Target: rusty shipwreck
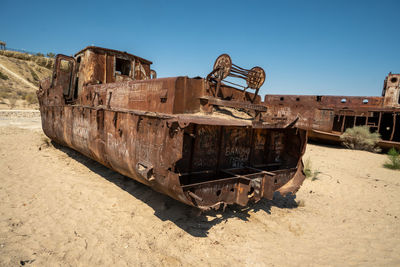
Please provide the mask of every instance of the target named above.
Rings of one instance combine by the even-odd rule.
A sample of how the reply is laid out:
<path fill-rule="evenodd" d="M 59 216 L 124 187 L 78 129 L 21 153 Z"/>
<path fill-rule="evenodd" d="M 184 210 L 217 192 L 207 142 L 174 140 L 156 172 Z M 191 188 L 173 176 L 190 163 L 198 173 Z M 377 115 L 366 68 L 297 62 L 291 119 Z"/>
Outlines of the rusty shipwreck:
<path fill-rule="evenodd" d="M 229 56 L 225 54 L 218 57 L 210 74 L 205 78 L 172 77 L 168 78 L 156 78 L 156 73 L 149 68 L 152 62 L 125 52 L 90 46 L 80 51 L 73 57 L 57 55 L 52 77 L 41 82 L 38 94 L 43 129 L 46 135 L 54 141 L 77 151 L 124 175 L 134 179 L 177 200 L 204 210 L 232 204 L 247 205 L 249 201 L 257 201 L 262 198 L 271 199 L 276 191 L 284 195 L 298 190 L 304 179 L 302 159 L 306 143 L 306 131 L 292 127 L 295 122 L 278 120 L 267 115 L 258 92 L 265 79 L 265 72 L 259 66 L 248 70 L 233 64 Z M 246 86 L 228 86 L 227 76 L 245 80 Z"/>
<path fill-rule="evenodd" d="M 400 74 L 395 74 L 389 73 L 385 79 L 381 96 L 339 96 L 317 95 L 265 95 L 264 105 L 268 108 L 267 114 L 278 118 L 280 117 L 290 120 L 297 119 L 296 126 L 303 129 L 308 130 L 308 138 L 327 143 L 341 143 L 340 136 L 346 129 L 365 125 L 369 127 L 371 132 L 378 132 L 381 136 L 381 141 L 377 144 L 384 149 L 396 148 L 400 150 Z"/>

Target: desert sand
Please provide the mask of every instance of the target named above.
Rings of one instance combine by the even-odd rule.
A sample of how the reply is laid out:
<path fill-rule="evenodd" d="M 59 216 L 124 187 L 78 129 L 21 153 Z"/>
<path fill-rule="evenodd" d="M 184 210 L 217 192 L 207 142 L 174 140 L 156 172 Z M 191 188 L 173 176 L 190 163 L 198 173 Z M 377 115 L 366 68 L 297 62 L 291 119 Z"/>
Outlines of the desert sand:
<path fill-rule="evenodd" d="M 387 156 L 373 153 L 319 145 L 308 145 L 305 159 L 310 159 L 313 169 L 321 172 L 316 180 L 307 179 L 296 196 L 283 197 L 277 196 L 274 201 L 262 201 L 248 208 L 228 207 L 225 212 L 208 212 L 197 216 L 195 210 L 102 166 L 70 149 L 50 143 L 41 130 L 40 119 L 36 112 L 20 115 L 3 112 L 0 116 L 0 266 L 94 266 L 183 265 L 264 266 L 400 266 L 400 172 L 382 168 Z"/>

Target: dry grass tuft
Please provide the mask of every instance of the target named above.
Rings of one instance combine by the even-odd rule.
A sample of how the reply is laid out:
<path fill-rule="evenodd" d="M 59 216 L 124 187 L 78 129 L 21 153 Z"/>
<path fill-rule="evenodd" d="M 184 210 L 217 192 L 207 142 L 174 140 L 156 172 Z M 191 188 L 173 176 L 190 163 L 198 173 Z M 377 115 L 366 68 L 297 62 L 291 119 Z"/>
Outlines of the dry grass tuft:
<path fill-rule="evenodd" d="M 389 161 L 384 164 L 384 167 L 387 168 L 396 170 L 400 170 L 400 152 L 395 149 L 396 148 L 391 148 L 388 153 L 388 157 Z"/>
<path fill-rule="evenodd" d="M 314 181 L 319 179 L 318 175 L 322 173 L 318 170 L 312 170 L 312 164 L 310 159 L 308 158 L 307 158 L 304 164 L 304 170 L 303 170 L 306 177 L 311 179 L 311 181 Z"/>

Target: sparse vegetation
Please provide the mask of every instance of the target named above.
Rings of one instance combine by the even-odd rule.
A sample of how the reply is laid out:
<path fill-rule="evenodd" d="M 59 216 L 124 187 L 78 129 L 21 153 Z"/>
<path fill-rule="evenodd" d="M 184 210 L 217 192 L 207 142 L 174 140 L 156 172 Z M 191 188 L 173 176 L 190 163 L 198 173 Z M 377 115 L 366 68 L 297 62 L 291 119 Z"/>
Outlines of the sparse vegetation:
<path fill-rule="evenodd" d="M 4 99 L 8 99 L 12 97 L 13 96 L 15 96 L 15 92 L 11 91 L 13 90 L 9 88 L 0 88 L 0 98 Z"/>
<path fill-rule="evenodd" d="M 353 128 L 348 128 L 340 137 L 341 140 L 344 146 L 351 149 L 364 150 L 374 152 L 379 152 L 381 151 L 377 144 L 380 140 L 380 133 L 371 133 L 368 126 L 357 126 Z"/>
<path fill-rule="evenodd" d="M 28 93 L 27 93 L 24 99 L 30 104 L 34 104 L 38 103 L 38 99 L 36 94 L 34 92 L 30 92 Z"/>
<path fill-rule="evenodd" d="M 4 80 L 8 80 L 10 78 L 8 76 L 0 71 L 0 79 Z"/>
<path fill-rule="evenodd" d="M 312 170 L 312 164 L 310 159 L 308 158 L 307 158 L 304 164 L 304 173 L 306 177 L 311 179 L 311 181 L 315 181 L 315 180 L 319 179 L 318 176 L 321 172 L 318 170 Z"/>
<path fill-rule="evenodd" d="M 35 81 L 39 81 L 39 77 L 38 76 L 35 72 L 34 70 L 30 69 L 30 74 L 31 72 L 32 77 L 34 80 Z"/>
<path fill-rule="evenodd" d="M 8 99 L 9 101 L 9 105 L 11 109 L 15 108 L 17 99 L 14 97 L 12 97 Z"/>
<path fill-rule="evenodd" d="M 51 52 L 49 52 L 49 54 L 48 52 L 46 56 L 50 58 L 55 58 L 55 54 Z"/>
<path fill-rule="evenodd" d="M 38 100 L 35 92 L 31 92 L 22 90 L 15 90 L 8 88 L 0 88 L 0 98 L 4 100 L 8 100 L 8 104 L 10 108 L 14 108 L 16 106 L 16 102 L 19 100 L 24 100 L 29 104 L 34 104 L 38 103 Z"/>
<path fill-rule="evenodd" d="M 0 55 L 12 58 L 14 58 L 22 60 L 30 61 L 34 62 L 40 66 L 44 67 L 48 69 L 52 70 L 54 63 L 54 58 L 46 57 L 41 53 L 36 54 L 38 55 L 33 55 L 26 53 L 17 52 L 5 50 L 0 50 Z"/>
<path fill-rule="evenodd" d="M 389 161 L 384 164 L 384 167 L 387 168 L 391 169 L 400 170 L 400 151 L 398 151 L 394 148 L 391 148 L 388 153 L 388 157 Z"/>

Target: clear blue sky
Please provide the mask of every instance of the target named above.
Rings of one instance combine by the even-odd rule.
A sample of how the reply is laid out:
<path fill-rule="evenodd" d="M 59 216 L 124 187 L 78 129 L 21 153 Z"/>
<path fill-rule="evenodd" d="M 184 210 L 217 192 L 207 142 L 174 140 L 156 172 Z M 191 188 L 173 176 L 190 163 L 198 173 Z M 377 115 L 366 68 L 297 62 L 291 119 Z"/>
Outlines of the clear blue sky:
<path fill-rule="evenodd" d="M 90 44 L 129 52 L 153 61 L 153 67 L 160 77 L 184 75 L 191 76 L 205 76 L 211 70 L 215 58 L 222 53 L 230 54 L 235 64 L 248 68 L 258 65 L 264 68 L 267 74 L 267 79 L 260 93 L 285 94 L 377 95 L 381 93 L 383 81 L 388 72 L 400 73 L 400 0 L 390 1 L 251 1 L 100 1 L 36 1 L 0 0 L 0 39 L 6 42 L 9 47 L 44 53 L 51 52 L 71 55 Z"/>

